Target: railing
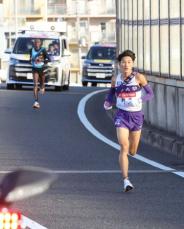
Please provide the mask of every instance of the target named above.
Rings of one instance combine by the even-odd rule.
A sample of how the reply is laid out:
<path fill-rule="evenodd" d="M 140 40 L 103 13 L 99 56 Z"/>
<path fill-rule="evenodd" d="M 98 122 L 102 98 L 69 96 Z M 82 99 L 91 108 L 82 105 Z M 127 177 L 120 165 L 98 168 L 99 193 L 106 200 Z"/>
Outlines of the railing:
<path fill-rule="evenodd" d="M 115 10 L 116 9 L 104 7 L 97 8 L 99 7 L 93 8 L 85 6 L 79 7 L 81 8 L 76 9 L 76 6 L 72 6 L 72 5 L 67 7 L 66 4 L 49 4 L 47 10 L 47 14 L 50 15 L 58 15 L 58 16 L 62 15 L 66 16 L 77 15 L 87 15 L 91 16 L 114 15 L 114 17 L 116 13 Z M 28 8 L 19 8 L 18 11 L 18 15 L 40 15 L 43 13 L 44 9 L 42 8 L 35 9 L 31 9 L 27 7 Z"/>
<path fill-rule="evenodd" d="M 25 9 L 19 9 L 18 11 L 18 15 L 41 15 L 41 9 L 32 10 L 27 8 Z"/>
<path fill-rule="evenodd" d="M 96 10 L 92 9 L 88 8 L 89 9 L 83 9 L 83 10 L 81 9 L 77 11 L 76 12 L 76 8 L 70 7 L 68 7 L 67 10 L 67 14 L 70 15 L 76 15 L 74 14 L 83 15 L 97 16 L 102 15 L 114 15 L 116 14 L 115 10 L 111 9 L 107 10 L 108 9 L 94 9 Z"/>
<path fill-rule="evenodd" d="M 101 15 L 110 15 L 114 14 L 115 16 L 115 9 L 111 8 L 106 8 L 102 7 L 98 8 L 96 7 L 95 9 L 90 7 L 86 5 L 81 5 L 80 7 L 75 5 L 66 6 L 66 4 L 49 4 L 48 7 L 48 15 L 77 15 L 75 14 L 82 15 L 92 15 L 90 16 L 96 15 L 94 16 Z"/>

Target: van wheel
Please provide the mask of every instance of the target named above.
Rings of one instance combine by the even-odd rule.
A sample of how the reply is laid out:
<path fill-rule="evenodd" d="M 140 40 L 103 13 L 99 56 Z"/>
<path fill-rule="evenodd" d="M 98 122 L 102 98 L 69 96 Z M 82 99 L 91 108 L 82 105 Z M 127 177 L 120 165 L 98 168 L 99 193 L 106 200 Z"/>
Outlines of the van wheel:
<path fill-rule="evenodd" d="M 97 85 L 96 81 L 95 83 L 94 81 L 92 84 L 93 87 L 96 87 Z"/>
<path fill-rule="evenodd" d="M 61 91 L 62 89 L 62 87 L 60 86 L 55 86 L 55 91 Z"/>
<path fill-rule="evenodd" d="M 6 87 L 8 90 L 13 90 L 14 88 L 14 84 L 7 84 Z"/>
<path fill-rule="evenodd" d="M 63 85 L 63 90 L 69 90 L 70 80 L 70 71 L 68 75 L 68 80 L 67 84 Z"/>
<path fill-rule="evenodd" d="M 82 84 L 85 88 L 88 84 L 88 82 L 82 82 Z"/>
<path fill-rule="evenodd" d="M 64 85 L 63 88 L 63 90 L 69 90 L 69 85 Z"/>
<path fill-rule="evenodd" d="M 19 90 L 22 89 L 22 85 L 18 84 L 17 85 L 16 83 L 15 88 Z"/>

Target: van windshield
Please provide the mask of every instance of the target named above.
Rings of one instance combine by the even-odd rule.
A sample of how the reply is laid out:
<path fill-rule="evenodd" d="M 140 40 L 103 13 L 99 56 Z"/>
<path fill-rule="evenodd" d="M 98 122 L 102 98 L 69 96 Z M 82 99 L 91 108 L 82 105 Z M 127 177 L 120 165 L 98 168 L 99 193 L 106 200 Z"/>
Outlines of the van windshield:
<path fill-rule="evenodd" d="M 13 52 L 15 54 L 28 54 L 30 53 L 30 49 L 33 47 L 34 39 L 35 38 L 29 38 L 19 37 L 16 42 L 14 47 Z M 43 38 L 39 39 L 42 41 L 42 47 L 43 47 L 47 50 L 48 54 L 56 56 L 59 56 L 60 54 L 60 46 L 59 39 L 41 39 Z"/>
<path fill-rule="evenodd" d="M 114 47 L 91 47 L 87 55 L 87 59 L 100 59 L 115 60 L 116 56 L 116 48 Z"/>

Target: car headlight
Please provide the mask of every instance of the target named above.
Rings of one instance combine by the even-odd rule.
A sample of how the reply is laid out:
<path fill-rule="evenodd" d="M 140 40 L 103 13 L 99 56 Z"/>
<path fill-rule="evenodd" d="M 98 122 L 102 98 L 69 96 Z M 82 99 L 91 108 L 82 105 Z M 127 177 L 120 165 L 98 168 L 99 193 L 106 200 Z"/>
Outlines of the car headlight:
<path fill-rule="evenodd" d="M 14 58 L 10 58 L 10 65 L 15 65 L 19 63 L 19 60 L 18 60 Z"/>
<path fill-rule="evenodd" d="M 91 66 L 91 64 L 87 62 L 84 62 L 83 64 L 83 68 L 87 68 Z"/>

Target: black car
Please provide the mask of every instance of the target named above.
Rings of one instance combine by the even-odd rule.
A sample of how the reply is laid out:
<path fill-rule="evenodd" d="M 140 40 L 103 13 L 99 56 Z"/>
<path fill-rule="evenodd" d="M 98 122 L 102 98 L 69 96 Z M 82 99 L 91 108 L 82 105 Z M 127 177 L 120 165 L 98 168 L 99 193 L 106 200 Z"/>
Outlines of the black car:
<path fill-rule="evenodd" d="M 89 81 L 91 84 L 92 82 L 92 86 L 96 86 L 98 82 L 99 83 L 110 83 L 111 81 L 112 76 L 114 72 L 116 55 L 116 46 L 114 45 L 97 44 L 90 47 L 90 48 L 87 55 L 84 59 L 83 67 L 82 72 L 82 82 L 83 86 L 87 86 Z"/>

